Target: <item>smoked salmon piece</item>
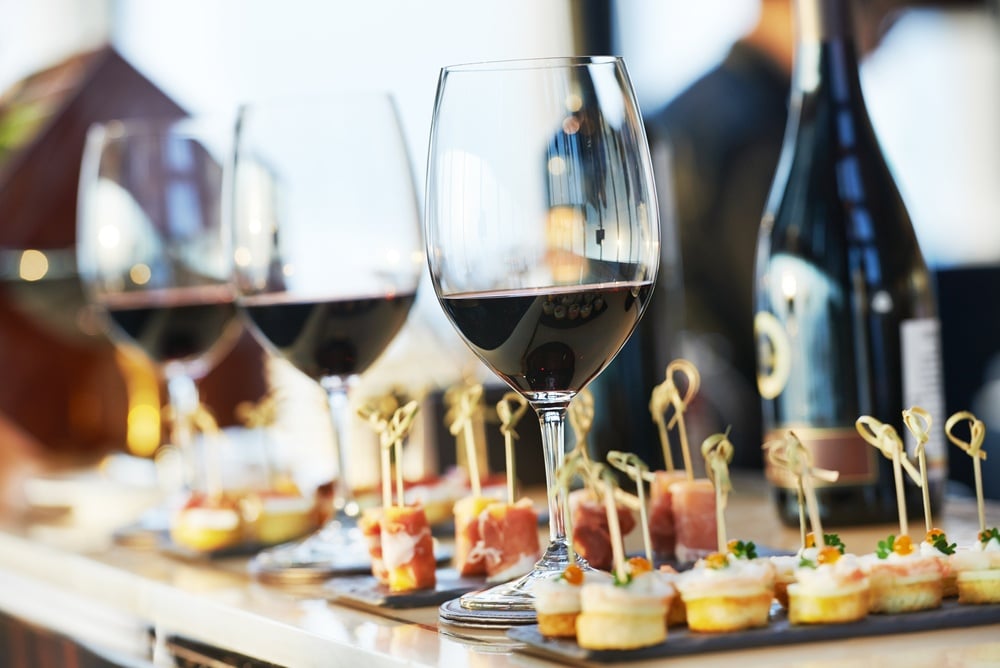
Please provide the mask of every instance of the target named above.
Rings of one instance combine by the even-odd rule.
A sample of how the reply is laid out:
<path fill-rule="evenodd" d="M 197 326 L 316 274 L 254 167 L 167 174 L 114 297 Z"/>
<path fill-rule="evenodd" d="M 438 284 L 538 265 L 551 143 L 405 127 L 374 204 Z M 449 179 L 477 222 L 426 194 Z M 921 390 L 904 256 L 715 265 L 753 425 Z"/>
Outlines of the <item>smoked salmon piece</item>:
<path fill-rule="evenodd" d="M 384 510 L 380 521 L 382 557 L 388 574 L 388 583 L 390 591 L 397 592 L 428 588 L 433 588 L 436 584 L 436 561 L 433 549 L 433 541 L 429 524 L 422 506 L 392 506 Z"/>
<path fill-rule="evenodd" d="M 678 561 L 682 563 L 693 562 L 717 550 L 718 546 L 716 515 L 715 490 L 710 480 L 705 477 L 691 481 L 685 480 L 671 484 L 670 489 L 676 539 L 675 555 Z"/>

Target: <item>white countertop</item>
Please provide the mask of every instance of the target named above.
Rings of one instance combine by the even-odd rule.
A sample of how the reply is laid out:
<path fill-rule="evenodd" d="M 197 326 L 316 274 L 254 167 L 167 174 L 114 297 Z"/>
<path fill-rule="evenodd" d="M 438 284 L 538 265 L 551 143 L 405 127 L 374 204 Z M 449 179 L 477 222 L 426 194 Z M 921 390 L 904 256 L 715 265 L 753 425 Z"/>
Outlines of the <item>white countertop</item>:
<path fill-rule="evenodd" d="M 380 666 L 551 666 L 550 662 L 514 650 L 501 632 L 438 631 L 437 607 L 373 613 L 328 602 L 317 587 L 295 591 L 262 585 L 246 575 L 246 559 L 191 561 L 152 551 L 89 542 L 84 550 L 72 548 L 66 533 L 51 527 L 28 525 L 0 529 L 0 611 L 114 652 L 147 659 L 145 665 L 168 665 L 160 647 L 151 651 L 150 630 L 160 640 L 174 634 L 280 665 L 294 667 L 345 665 L 373 668 Z M 741 666 L 822 668 L 895 665 L 969 668 L 1000 665 L 1000 624 L 968 628 L 798 645 L 668 659 L 671 666 L 703 666 L 732 661 Z M 757 486 L 731 498 L 727 515 L 730 526 L 742 528 L 744 537 L 775 548 L 794 548 L 799 532 L 781 526 Z M 975 505 L 965 501 L 950 501 L 940 523 L 953 539 L 975 526 Z M 850 546 L 885 535 L 885 526 L 840 532 Z M 660 661 L 628 663 L 637 668 L 664 663 Z M 995 508 L 989 510 L 995 524 Z"/>

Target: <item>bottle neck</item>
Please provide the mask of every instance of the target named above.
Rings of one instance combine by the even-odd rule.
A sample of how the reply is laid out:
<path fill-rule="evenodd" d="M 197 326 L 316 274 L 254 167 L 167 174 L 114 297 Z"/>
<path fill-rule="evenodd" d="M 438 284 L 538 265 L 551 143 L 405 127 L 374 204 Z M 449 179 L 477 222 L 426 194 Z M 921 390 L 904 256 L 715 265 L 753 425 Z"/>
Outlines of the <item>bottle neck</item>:
<path fill-rule="evenodd" d="M 821 87 L 830 89 L 834 96 L 840 98 L 851 91 L 859 91 L 858 63 L 850 5 L 850 0 L 794 0 L 796 43 L 792 86 L 795 93 L 810 93 Z"/>

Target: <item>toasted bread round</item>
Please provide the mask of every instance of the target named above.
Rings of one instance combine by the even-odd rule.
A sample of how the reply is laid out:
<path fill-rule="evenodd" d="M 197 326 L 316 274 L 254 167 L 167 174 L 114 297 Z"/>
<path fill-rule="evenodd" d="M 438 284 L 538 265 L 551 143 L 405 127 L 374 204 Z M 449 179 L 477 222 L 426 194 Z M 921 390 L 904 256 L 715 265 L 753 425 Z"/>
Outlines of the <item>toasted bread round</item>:
<path fill-rule="evenodd" d="M 577 642 L 582 648 L 595 650 L 614 649 L 634 649 L 654 645 L 664 641 L 667 636 L 667 629 L 663 615 L 651 614 L 620 614 L 584 612 L 576 619 L 576 632 Z"/>
<path fill-rule="evenodd" d="M 818 595 L 814 593 L 802 593 L 798 585 L 792 584 L 787 587 L 788 601 L 788 616 L 791 624 L 833 624 L 857 621 L 866 617 L 869 610 L 869 588 L 864 588 L 849 592 L 826 595 Z"/>
<path fill-rule="evenodd" d="M 1000 603 L 1000 569 L 989 569 L 991 570 L 968 571 L 960 572 L 957 577 L 958 602 L 964 604 L 977 604 Z"/>
<path fill-rule="evenodd" d="M 576 636 L 576 623 L 579 613 L 553 613 L 549 614 L 537 613 L 537 619 L 540 633 L 544 636 L 548 637 L 565 638 L 572 638 Z"/>
<path fill-rule="evenodd" d="M 766 626 L 768 622 L 773 593 L 768 589 L 759 593 L 743 596 L 710 596 L 685 599 L 688 628 L 694 631 L 711 632 L 727 632 Z"/>

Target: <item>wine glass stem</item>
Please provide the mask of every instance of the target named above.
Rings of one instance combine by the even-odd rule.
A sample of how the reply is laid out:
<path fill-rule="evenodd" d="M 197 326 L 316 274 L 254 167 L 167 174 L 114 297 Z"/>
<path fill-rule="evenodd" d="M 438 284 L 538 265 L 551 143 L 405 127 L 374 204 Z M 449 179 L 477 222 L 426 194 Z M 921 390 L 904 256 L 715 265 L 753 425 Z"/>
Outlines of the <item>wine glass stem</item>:
<path fill-rule="evenodd" d="M 352 517 L 358 514 L 358 509 L 349 483 L 348 468 L 349 396 L 352 379 L 331 376 L 321 379 L 321 384 L 326 393 L 335 440 L 334 446 L 338 469 L 333 498 L 334 510 L 337 515 L 345 514 Z"/>
<path fill-rule="evenodd" d="M 565 427 L 567 412 L 566 406 L 550 406 L 537 409 L 540 425 L 544 461 L 549 512 L 550 548 L 555 544 L 566 544 L 566 537 L 563 510 L 565 506 L 565 490 L 559 489 L 557 493 L 552 492 L 557 490 L 556 469 L 563 461 L 565 454 Z"/>
<path fill-rule="evenodd" d="M 180 454 L 184 472 L 184 483 L 189 491 L 197 491 L 214 492 L 219 491 L 217 486 L 213 485 L 214 476 L 210 475 L 209 466 L 206 455 L 195 452 L 193 434 L 193 417 L 196 413 L 200 404 L 199 391 L 193 379 L 185 373 L 168 374 L 167 387 L 169 403 L 173 414 L 171 428 L 171 441 Z"/>

